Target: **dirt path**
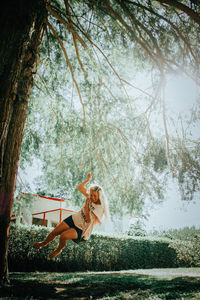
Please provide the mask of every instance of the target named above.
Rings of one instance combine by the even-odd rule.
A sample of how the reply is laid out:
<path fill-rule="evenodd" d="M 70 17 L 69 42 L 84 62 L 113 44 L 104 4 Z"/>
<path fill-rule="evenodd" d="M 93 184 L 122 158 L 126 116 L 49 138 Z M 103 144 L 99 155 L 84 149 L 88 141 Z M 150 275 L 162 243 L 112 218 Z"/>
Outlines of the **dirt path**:
<path fill-rule="evenodd" d="M 132 299 L 136 300 L 149 299 L 169 299 L 196 300 L 200 299 L 200 268 L 180 268 L 176 269 L 162 269 L 140 270 L 132 270 L 116 272 L 100 272 L 56 273 L 48 273 L 36 272 L 30 273 L 18 272 L 10 274 L 11 286 L 0 290 L 0 300 L 17 299 L 23 300 L 34 299 L 74 299 L 72 300 L 81 299 Z"/>

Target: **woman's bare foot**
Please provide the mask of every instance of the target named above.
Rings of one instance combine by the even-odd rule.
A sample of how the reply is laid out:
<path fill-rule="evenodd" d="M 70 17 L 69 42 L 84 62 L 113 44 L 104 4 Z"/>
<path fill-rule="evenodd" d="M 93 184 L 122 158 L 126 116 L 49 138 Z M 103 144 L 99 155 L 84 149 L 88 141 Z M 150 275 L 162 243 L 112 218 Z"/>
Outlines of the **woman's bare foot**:
<path fill-rule="evenodd" d="M 49 254 L 49 258 L 54 258 L 62 252 L 62 250 L 56 250 L 58 249 L 55 250 Z"/>
<path fill-rule="evenodd" d="M 43 242 L 35 242 L 34 244 L 34 248 L 39 248 L 44 247 L 47 245 Z"/>

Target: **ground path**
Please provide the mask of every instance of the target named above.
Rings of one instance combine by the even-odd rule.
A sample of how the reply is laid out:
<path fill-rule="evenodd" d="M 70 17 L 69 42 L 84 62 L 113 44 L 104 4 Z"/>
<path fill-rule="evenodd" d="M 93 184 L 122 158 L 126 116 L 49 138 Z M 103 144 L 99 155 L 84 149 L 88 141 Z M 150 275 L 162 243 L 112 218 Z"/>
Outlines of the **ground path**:
<path fill-rule="evenodd" d="M 75 300 L 98 299 L 129 299 L 140 300 L 144 299 L 153 300 L 165 299 L 200 300 L 200 268 L 177 268 L 175 269 L 153 269 L 131 270 L 111 272 L 87 272 L 65 273 L 35 272 L 14 272 L 10 273 L 10 277 L 11 283 L 10 287 L 0 289 L 0 300 L 17 299 L 23 300 L 33 299 L 31 300 L 42 299 L 71 299 Z"/>

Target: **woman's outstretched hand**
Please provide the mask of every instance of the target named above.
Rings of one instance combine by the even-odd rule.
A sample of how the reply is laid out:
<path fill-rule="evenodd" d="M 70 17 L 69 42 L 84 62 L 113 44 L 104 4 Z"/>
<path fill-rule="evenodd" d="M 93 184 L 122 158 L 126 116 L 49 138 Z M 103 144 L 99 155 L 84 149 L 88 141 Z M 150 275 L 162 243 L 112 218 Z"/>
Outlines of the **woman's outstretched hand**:
<path fill-rule="evenodd" d="M 90 173 L 88 173 L 88 181 L 90 181 L 92 177 L 92 174 Z"/>

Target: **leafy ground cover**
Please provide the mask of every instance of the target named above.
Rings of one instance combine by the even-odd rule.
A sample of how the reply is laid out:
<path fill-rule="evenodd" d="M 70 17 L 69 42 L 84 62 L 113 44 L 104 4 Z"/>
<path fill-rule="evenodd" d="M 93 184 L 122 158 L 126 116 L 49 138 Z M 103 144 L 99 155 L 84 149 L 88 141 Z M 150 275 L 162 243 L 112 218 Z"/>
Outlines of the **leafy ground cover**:
<path fill-rule="evenodd" d="M 6 300 L 11 299 L 18 299 L 22 300 L 29 299 L 78 299 L 82 300 L 87 299 L 146 299 L 150 300 L 167 299 L 195 300 L 200 299 L 200 268 L 178 268 L 176 269 L 158 269 L 136 270 L 113 272 L 88 272 L 66 273 L 34 272 L 30 273 L 20 272 L 14 272 L 10 273 L 10 287 L 5 287 L 0 289 L 0 299 Z"/>

